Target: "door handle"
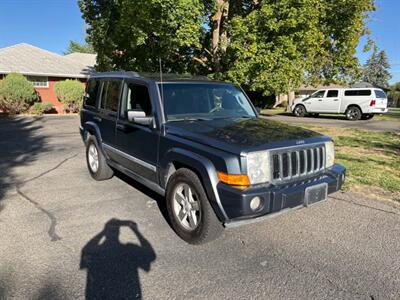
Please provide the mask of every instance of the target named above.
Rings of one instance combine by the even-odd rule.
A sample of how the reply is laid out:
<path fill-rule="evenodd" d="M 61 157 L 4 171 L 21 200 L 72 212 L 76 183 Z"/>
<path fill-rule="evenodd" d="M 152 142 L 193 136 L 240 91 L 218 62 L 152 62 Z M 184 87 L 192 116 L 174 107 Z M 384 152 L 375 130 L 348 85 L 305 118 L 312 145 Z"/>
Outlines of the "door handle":
<path fill-rule="evenodd" d="M 322 101 L 322 99 L 318 99 L 318 101 Z"/>
<path fill-rule="evenodd" d="M 121 124 L 117 124 L 116 127 L 116 129 L 120 131 L 125 132 L 127 131 L 127 129 L 126 125 Z"/>
<path fill-rule="evenodd" d="M 335 99 L 332 101 L 339 101 L 339 99 Z"/>
<path fill-rule="evenodd" d="M 103 120 L 99 117 L 95 116 L 94 118 L 93 116 L 93 120 L 98 121 L 96 122 L 100 122 Z"/>

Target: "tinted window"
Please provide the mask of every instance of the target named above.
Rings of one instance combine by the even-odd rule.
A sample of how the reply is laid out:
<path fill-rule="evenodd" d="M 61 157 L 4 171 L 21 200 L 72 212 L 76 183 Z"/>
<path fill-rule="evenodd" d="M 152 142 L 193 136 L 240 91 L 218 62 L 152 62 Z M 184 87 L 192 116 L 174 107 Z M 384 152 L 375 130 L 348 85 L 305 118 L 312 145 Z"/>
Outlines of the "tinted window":
<path fill-rule="evenodd" d="M 148 88 L 145 86 L 132 83 L 128 83 L 126 86 L 126 91 L 125 95 L 126 99 L 125 104 L 125 112 L 129 110 L 138 110 L 146 112 L 146 116 L 152 115 L 152 110 L 151 101 L 149 95 Z"/>
<path fill-rule="evenodd" d="M 98 89 L 100 84 L 100 82 L 95 80 L 90 80 L 87 85 L 86 93 L 85 102 L 84 104 L 87 106 L 91 106 L 95 107 L 98 93 Z"/>
<path fill-rule="evenodd" d="M 386 94 L 381 90 L 375 90 L 375 94 L 377 98 L 386 98 Z"/>
<path fill-rule="evenodd" d="M 164 102 L 164 108 L 168 120 L 183 120 L 187 118 L 201 118 L 212 119 L 238 117 L 255 117 L 255 114 L 247 98 L 240 89 L 232 85 L 226 84 L 186 83 L 184 84 L 172 83 L 162 85 L 163 90 L 162 94 Z"/>
<path fill-rule="evenodd" d="M 118 106 L 120 87 L 121 84 L 120 81 L 104 81 L 103 86 L 101 98 L 101 108 L 115 112 L 119 111 L 118 110 Z"/>
<path fill-rule="evenodd" d="M 327 97 L 338 97 L 338 90 L 329 90 L 327 94 Z"/>
<path fill-rule="evenodd" d="M 318 91 L 311 95 L 313 96 L 310 97 L 315 98 L 319 98 L 324 97 L 325 91 L 326 90 L 320 90 L 322 91 Z"/>
<path fill-rule="evenodd" d="M 371 90 L 346 90 L 345 92 L 345 96 L 370 96 L 371 94 Z"/>

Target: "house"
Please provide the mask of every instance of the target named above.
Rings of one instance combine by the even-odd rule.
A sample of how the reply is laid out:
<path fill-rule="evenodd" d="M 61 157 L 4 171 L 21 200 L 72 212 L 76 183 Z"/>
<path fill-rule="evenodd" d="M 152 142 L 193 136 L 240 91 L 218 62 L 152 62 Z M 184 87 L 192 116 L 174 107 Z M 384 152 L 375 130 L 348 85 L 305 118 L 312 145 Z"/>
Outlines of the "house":
<path fill-rule="evenodd" d="M 319 85 L 315 87 L 313 86 L 307 85 L 303 85 L 299 87 L 296 91 L 297 98 L 298 97 L 306 97 L 319 90 L 324 89 L 330 89 L 345 88 L 345 86 L 337 84 L 330 84 L 328 85 Z"/>
<path fill-rule="evenodd" d="M 84 85 L 90 73 L 94 70 L 94 66 L 96 62 L 96 57 L 94 54 L 74 53 L 66 55 L 61 55 L 30 45 L 25 43 L 21 43 L 8 47 L 0 48 L 0 80 L 9 73 L 15 72 L 25 75 L 33 84 L 42 102 L 48 102 L 52 103 L 58 112 L 62 112 L 62 105 L 58 100 L 55 94 L 54 88 L 54 84 L 58 81 L 69 79 L 75 79 L 81 81 Z"/>

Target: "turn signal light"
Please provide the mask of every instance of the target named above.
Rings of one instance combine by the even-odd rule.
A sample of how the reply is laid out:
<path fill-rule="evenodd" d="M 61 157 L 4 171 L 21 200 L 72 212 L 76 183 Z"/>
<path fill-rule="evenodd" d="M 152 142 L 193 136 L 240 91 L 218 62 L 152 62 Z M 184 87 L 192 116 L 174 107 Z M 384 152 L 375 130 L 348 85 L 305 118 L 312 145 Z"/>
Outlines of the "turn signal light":
<path fill-rule="evenodd" d="M 233 186 L 237 188 L 246 188 L 251 185 L 248 177 L 247 175 L 235 174 L 228 174 L 221 172 L 217 172 L 217 175 L 220 181 L 229 185 Z"/>
<path fill-rule="evenodd" d="M 370 105 L 371 107 L 376 105 L 376 100 L 371 100 Z"/>

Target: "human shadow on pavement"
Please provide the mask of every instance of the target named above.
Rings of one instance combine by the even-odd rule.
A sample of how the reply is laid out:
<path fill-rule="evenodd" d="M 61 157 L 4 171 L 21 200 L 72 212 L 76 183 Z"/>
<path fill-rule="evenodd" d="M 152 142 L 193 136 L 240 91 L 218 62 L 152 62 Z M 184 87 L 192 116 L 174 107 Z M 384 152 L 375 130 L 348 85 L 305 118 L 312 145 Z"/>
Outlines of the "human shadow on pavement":
<path fill-rule="evenodd" d="M 82 249 L 81 256 L 80 269 L 87 269 L 86 294 L 86 299 L 90 300 L 97 299 L 142 299 L 142 294 L 138 271 L 142 269 L 148 273 L 151 268 L 151 263 L 156 260 L 156 255 L 151 245 L 140 232 L 135 222 L 131 221 L 124 221 L 116 219 L 111 219 L 105 225 L 104 229 L 90 240 Z M 119 237 L 121 227 L 128 227 L 136 236 L 140 245 L 131 243 L 124 244 L 120 242 Z"/>

